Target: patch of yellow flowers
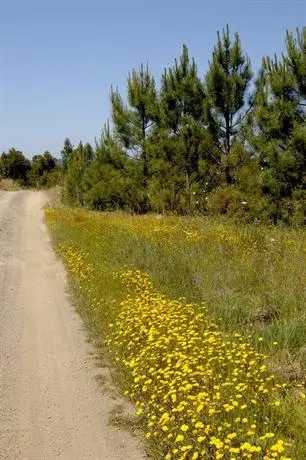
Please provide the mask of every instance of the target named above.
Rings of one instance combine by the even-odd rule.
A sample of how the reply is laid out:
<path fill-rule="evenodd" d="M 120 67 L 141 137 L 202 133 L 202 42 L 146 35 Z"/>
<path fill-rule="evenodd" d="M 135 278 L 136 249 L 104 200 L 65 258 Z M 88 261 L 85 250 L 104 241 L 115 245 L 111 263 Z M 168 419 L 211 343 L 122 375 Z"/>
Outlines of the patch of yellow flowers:
<path fill-rule="evenodd" d="M 84 209 L 62 209 L 46 208 L 45 215 L 50 227 L 54 226 L 60 221 L 73 227 L 77 227 L 90 238 L 99 237 L 99 243 L 101 239 L 101 233 L 108 229 L 135 233 L 153 242 L 168 246 L 175 247 L 179 244 L 194 244 L 201 243 L 205 246 L 211 244 L 226 248 L 240 250 L 242 255 L 249 257 L 258 251 L 261 256 L 263 251 L 270 253 L 282 253 L 287 250 L 298 250 L 300 254 L 306 254 L 306 246 L 305 242 L 297 246 L 297 241 L 285 233 L 279 234 L 276 241 L 269 232 L 253 232 L 247 227 L 221 223 L 204 217 L 200 219 L 158 215 L 132 216 L 122 213 L 102 213 L 90 212 Z"/>
<path fill-rule="evenodd" d="M 240 459 L 289 460 L 286 453 L 291 444 L 280 438 L 276 433 L 281 430 L 281 422 L 278 418 L 278 408 L 282 394 L 286 392 L 286 384 L 278 384 L 268 372 L 265 362 L 265 356 L 259 353 L 238 334 L 231 338 L 221 332 L 208 316 L 204 306 L 187 303 L 184 299 L 170 300 L 155 290 L 149 278 L 141 271 L 127 269 L 118 275 L 130 289 L 130 293 L 121 304 L 121 310 L 115 322 L 110 325 L 110 334 L 106 343 L 114 353 L 116 361 L 122 364 L 131 378 L 129 388 L 126 393 L 137 408 L 137 413 L 143 417 L 147 425 L 146 438 L 155 441 L 161 457 L 167 460 L 176 459 L 182 460 L 211 459 L 236 460 Z"/>
<path fill-rule="evenodd" d="M 61 244 L 59 247 L 59 252 L 63 258 L 66 264 L 68 270 L 71 274 L 76 276 L 82 280 L 89 280 L 94 270 L 93 264 L 90 264 L 87 259 L 87 256 L 85 252 L 74 248 L 69 245 L 65 244 Z"/>
<path fill-rule="evenodd" d="M 188 303 L 185 299 L 171 300 L 157 291 L 146 274 L 138 270 L 124 269 L 117 276 L 130 291 L 125 300 L 121 302 L 116 320 L 109 327 L 109 335 L 106 342 L 118 365 L 123 367 L 128 378 L 127 393 L 147 427 L 146 437 L 154 443 L 159 457 L 168 460 L 222 459 L 227 460 L 290 460 L 291 440 L 285 439 L 286 427 L 282 415 L 282 405 L 288 389 L 287 384 L 280 384 L 267 370 L 265 356 L 257 351 L 238 333 L 231 336 L 222 333 L 208 315 L 205 306 Z M 243 238 L 219 225 L 204 233 L 194 226 L 187 226 L 183 221 L 152 217 L 130 219 L 71 210 L 60 213 L 60 219 L 83 231 L 91 244 L 101 244 L 101 230 L 106 227 L 127 230 L 166 244 L 177 241 L 191 243 L 206 239 L 232 246 L 242 244 Z M 58 248 L 69 271 L 77 280 L 78 289 L 87 294 L 91 307 L 101 308 L 93 288 L 96 282 L 97 268 L 90 262 L 87 253 L 67 241 Z M 50 226 L 57 225 L 59 210 L 47 209 L 45 215 Z M 300 392 L 301 401 L 306 395 Z"/>
<path fill-rule="evenodd" d="M 60 219 L 67 224 L 75 226 L 92 235 L 96 234 L 100 231 L 99 237 L 101 237 L 101 231 L 110 228 L 117 230 L 129 231 L 149 239 L 149 240 L 163 244 L 177 245 L 178 242 L 183 243 L 198 243 L 202 241 L 209 241 L 222 244 L 233 245 L 240 243 L 240 238 L 237 232 L 220 224 L 209 227 L 205 227 L 205 232 L 195 224 L 186 219 L 178 217 L 167 217 L 159 215 L 135 216 L 132 217 L 124 214 L 103 213 L 103 214 L 85 211 L 81 209 L 68 209 L 60 212 Z M 50 226 L 54 225 L 58 222 L 59 216 L 59 211 L 48 207 L 45 211 L 46 218 Z"/>

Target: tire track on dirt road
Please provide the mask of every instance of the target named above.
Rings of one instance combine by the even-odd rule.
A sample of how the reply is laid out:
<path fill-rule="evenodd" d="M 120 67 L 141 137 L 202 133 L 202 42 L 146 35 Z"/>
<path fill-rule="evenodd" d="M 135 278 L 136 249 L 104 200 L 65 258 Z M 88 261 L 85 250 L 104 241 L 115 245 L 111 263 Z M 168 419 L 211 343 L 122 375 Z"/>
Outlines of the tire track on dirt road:
<path fill-rule="evenodd" d="M 127 433 L 109 425 L 109 413 L 118 403 L 108 394 L 101 392 L 95 380 L 96 369 L 93 363 L 91 348 L 86 342 L 80 320 L 71 305 L 67 293 L 63 266 L 53 252 L 44 222 L 42 209 L 47 200 L 45 192 L 18 191 L 14 192 L 0 192 L 0 459 L 5 460 L 51 460 L 55 459 L 74 460 L 143 459 L 144 455 L 138 441 Z"/>

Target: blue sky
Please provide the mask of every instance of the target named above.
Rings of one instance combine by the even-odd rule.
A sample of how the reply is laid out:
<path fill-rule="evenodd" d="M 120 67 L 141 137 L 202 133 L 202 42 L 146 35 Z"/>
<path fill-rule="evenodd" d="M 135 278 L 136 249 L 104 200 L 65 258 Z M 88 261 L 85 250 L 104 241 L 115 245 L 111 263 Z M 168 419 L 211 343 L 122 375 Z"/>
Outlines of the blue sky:
<path fill-rule="evenodd" d="M 0 151 L 6 151 L 12 146 L 22 150 L 29 157 L 47 149 L 58 156 L 66 136 L 75 144 L 80 140 L 91 142 L 100 135 L 101 127 L 110 115 L 109 90 L 111 85 L 119 87 L 120 91 L 125 92 L 127 75 L 130 69 L 138 66 L 143 62 L 148 62 L 152 73 L 159 79 L 164 67 L 172 64 L 175 57 L 179 56 L 183 42 L 187 44 L 191 55 L 196 58 L 201 76 L 205 73 L 216 38 L 216 32 L 229 24 L 232 32 L 239 32 L 243 47 L 251 58 L 254 71 L 258 70 L 262 56 L 281 52 L 284 48 L 285 29 L 293 30 L 306 24 L 306 0 L 168 0 L 147 2 L 136 0 L 88 0 L 84 1 L 58 0 L 18 0 L 0 0 Z"/>

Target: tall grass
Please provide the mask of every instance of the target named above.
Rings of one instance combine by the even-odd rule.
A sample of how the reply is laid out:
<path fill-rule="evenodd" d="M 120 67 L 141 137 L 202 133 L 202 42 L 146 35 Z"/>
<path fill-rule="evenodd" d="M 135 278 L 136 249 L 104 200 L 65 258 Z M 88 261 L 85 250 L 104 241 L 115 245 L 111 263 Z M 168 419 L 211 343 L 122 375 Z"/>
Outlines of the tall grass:
<path fill-rule="evenodd" d="M 306 312 L 305 308 L 306 250 L 306 230 L 239 225 L 219 219 L 148 216 L 134 217 L 118 213 L 99 214 L 82 210 L 48 209 L 46 215 L 54 240 L 68 267 L 74 291 L 78 293 L 78 308 L 93 335 L 102 343 L 109 334 L 109 325 L 114 323 L 119 316 L 130 291 L 115 274 L 127 266 L 148 276 L 157 292 L 168 300 L 184 298 L 195 306 L 195 312 L 203 302 L 210 319 L 227 338 L 239 333 L 262 355 L 266 355 L 269 372 L 274 374 L 279 382 L 299 382 L 303 387 L 306 370 Z M 296 394 L 301 392 L 296 389 L 289 392 L 282 404 L 282 416 L 285 420 L 284 436 L 294 441 L 293 454 L 299 460 L 306 458 L 306 412 L 301 398 L 296 399 Z M 124 368 L 121 385 L 128 386 L 130 377 Z M 218 458 L 211 453 L 204 458 Z M 120 362 L 120 355 L 114 353 L 115 359 Z M 264 458 L 259 456 L 245 458 Z"/>
<path fill-rule="evenodd" d="M 0 191 L 17 191 L 22 189 L 21 185 L 18 182 L 11 179 L 0 179 Z"/>

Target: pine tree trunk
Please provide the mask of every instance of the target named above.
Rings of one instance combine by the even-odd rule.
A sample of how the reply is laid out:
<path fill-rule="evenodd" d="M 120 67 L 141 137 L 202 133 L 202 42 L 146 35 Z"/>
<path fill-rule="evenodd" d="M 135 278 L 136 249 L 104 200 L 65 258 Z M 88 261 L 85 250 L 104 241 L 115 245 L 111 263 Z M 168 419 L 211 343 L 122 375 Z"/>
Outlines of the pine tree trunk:
<path fill-rule="evenodd" d="M 226 125 L 225 129 L 226 129 L 225 135 L 226 139 L 226 155 L 229 155 L 230 153 L 230 115 L 228 110 L 227 109 L 225 116 L 225 121 Z"/>
<path fill-rule="evenodd" d="M 145 188 L 147 186 L 148 170 L 148 160 L 145 146 L 146 136 L 146 123 L 145 116 L 143 116 L 142 119 L 142 130 L 143 144 L 142 148 L 143 168 L 143 180 Z"/>
<path fill-rule="evenodd" d="M 232 180 L 230 172 L 230 168 L 228 165 L 228 157 L 230 154 L 230 115 L 228 109 L 225 114 L 225 124 L 226 122 L 225 130 L 226 128 L 225 137 L 226 147 L 225 145 L 226 153 L 226 157 L 225 176 L 227 185 L 230 185 L 232 182 Z"/>

